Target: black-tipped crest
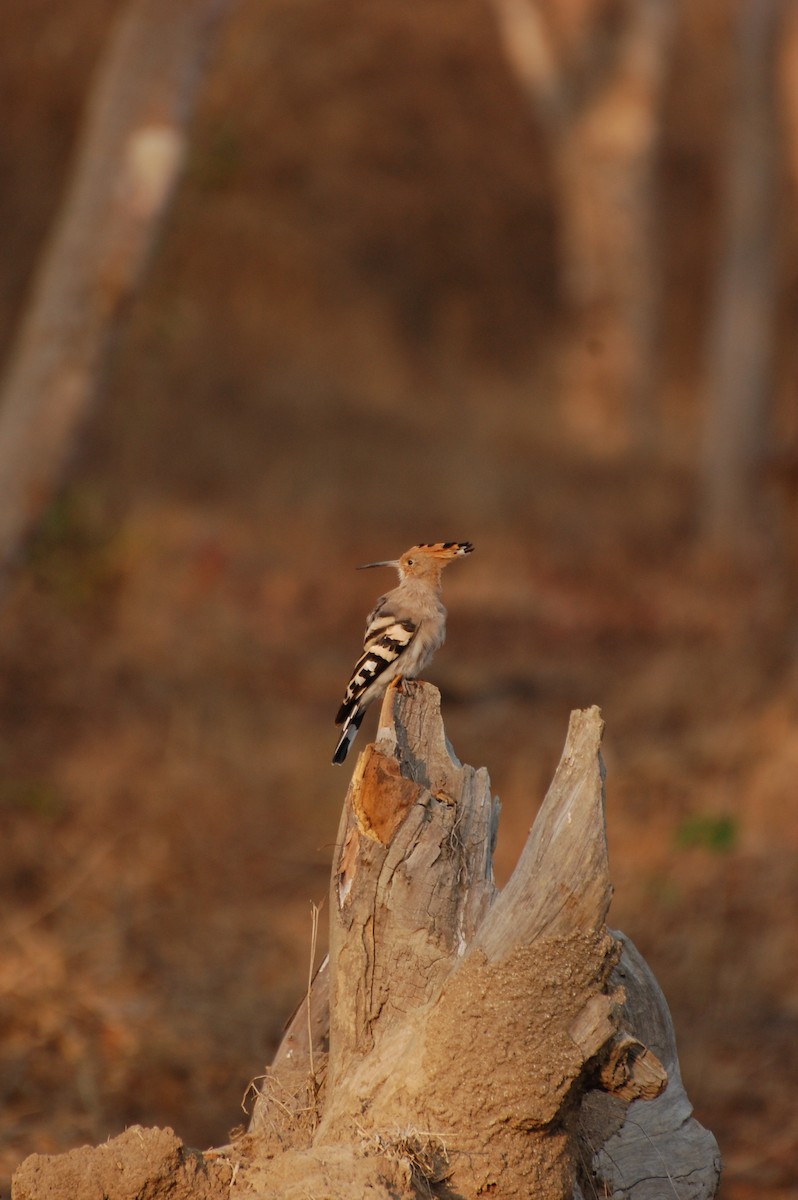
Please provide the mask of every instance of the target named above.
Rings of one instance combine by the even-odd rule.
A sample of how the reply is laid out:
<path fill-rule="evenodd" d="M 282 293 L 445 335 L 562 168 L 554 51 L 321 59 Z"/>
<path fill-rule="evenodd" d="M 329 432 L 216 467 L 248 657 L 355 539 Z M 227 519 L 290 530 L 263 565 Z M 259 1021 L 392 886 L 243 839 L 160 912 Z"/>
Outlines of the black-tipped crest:
<path fill-rule="evenodd" d="M 467 555 L 473 552 L 473 544 L 469 542 L 463 542 L 449 541 L 451 542 L 422 543 L 412 549 L 438 557 L 449 559 L 454 557 Z"/>
<path fill-rule="evenodd" d="M 448 541 L 450 542 L 422 543 L 412 547 L 397 560 L 385 560 L 364 564 L 356 568 L 360 570 L 381 567 L 390 567 L 399 568 L 401 563 L 417 551 L 435 558 L 449 560 L 455 557 L 468 555 L 474 551 L 473 543 L 467 542 Z"/>

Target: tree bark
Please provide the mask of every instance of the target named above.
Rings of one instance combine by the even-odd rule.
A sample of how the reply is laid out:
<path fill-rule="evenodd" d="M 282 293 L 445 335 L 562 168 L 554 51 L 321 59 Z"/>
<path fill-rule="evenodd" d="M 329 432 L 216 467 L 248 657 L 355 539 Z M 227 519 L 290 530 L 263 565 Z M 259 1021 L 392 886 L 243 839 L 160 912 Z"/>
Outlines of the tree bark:
<path fill-rule="evenodd" d="M 130 0 L 112 35 L 92 91 L 71 181 L 34 281 L 33 289 L 0 394 L 0 576 L 4 575 L 63 480 L 81 428 L 98 391 L 105 355 L 126 304 L 135 292 L 151 246 L 165 214 L 185 157 L 188 125 L 212 41 L 229 0 L 187 0 L 171 5 L 154 0 Z"/>
<path fill-rule="evenodd" d="M 626 937 L 609 933 L 604 923 L 611 893 L 604 822 L 603 770 L 599 749 L 603 726 L 597 708 L 572 714 L 564 755 L 512 878 L 500 894 L 494 887 L 491 862 L 499 813 L 486 772 L 459 764 L 445 738 L 435 688 L 409 683 L 386 696 L 376 743 L 365 750 L 355 767 L 343 812 L 332 873 L 330 957 L 310 991 L 311 1014 L 297 1012 L 254 1110 L 248 1140 L 260 1193 L 288 1197 L 297 1178 L 334 1196 L 351 1195 L 351 1184 L 335 1184 L 349 1155 L 360 1184 L 408 1195 L 446 1184 L 446 1194 L 469 1197 L 491 1191 L 506 1197 L 568 1198 L 607 1186 L 646 1200 L 662 1185 L 663 1163 L 676 1188 L 693 1198 L 714 1196 L 720 1163 L 714 1138 L 692 1119 L 679 1076 L 672 1027 L 660 989 Z M 308 1037 L 314 1036 L 314 1077 L 309 1077 Z"/>

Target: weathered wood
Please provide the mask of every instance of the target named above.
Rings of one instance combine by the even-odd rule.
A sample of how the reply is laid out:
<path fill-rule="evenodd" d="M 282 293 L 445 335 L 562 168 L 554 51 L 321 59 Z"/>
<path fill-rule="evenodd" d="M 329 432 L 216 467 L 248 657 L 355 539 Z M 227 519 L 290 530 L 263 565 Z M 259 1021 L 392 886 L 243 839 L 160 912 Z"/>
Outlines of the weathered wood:
<path fill-rule="evenodd" d="M 318 1063 L 321 1057 L 327 1053 L 329 1041 L 329 955 L 326 955 L 314 977 L 309 997 L 305 997 L 289 1021 L 277 1052 L 272 1062 L 272 1069 L 279 1070 L 287 1063 L 294 1065 L 300 1063 L 309 1070 L 313 1062 Z"/>
<path fill-rule="evenodd" d="M 290 1179 L 334 1197 L 352 1193 L 337 1181 L 349 1157 L 360 1186 L 409 1196 L 445 1178 L 449 1194 L 471 1197 L 485 1192 L 550 1200 L 593 1193 L 599 1185 L 646 1200 L 653 1192 L 630 1192 L 661 1172 L 641 1150 L 638 1114 L 657 1106 L 658 1118 L 646 1124 L 675 1164 L 690 1163 L 695 1196 L 712 1196 L 717 1173 L 715 1140 L 694 1121 L 685 1146 L 675 1148 L 689 1120 L 669 1020 L 658 990 L 649 995 L 645 968 L 623 935 L 610 935 L 604 924 L 610 896 L 600 742 L 603 725 L 597 708 L 572 714 L 565 751 L 512 878 L 499 895 L 494 887 L 491 862 L 499 810 L 486 773 L 459 764 L 445 738 L 435 688 L 407 683 L 386 695 L 376 742 L 366 749 L 355 766 L 341 821 L 331 881 L 330 1063 L 310 1131 L 305 1120 L 294 1143 L 283 1125 L 279 1142 L 290 1149 L 257 1177 L 259 1194 L 292 1196 Z M 299 1012 L 272 1067 L 279 1077 L 307 1039 Z M 324 978 L 310 996 L 314 1021 L 324 1030 Z M 261 1125 L 269 1127 L 269 1101 L 264 1097 Z M 364 1158 L 374 1160 L 372 1176 L 364 1175 Z M 305 1085 L 295 1107 L 308 1103 Z M 256 1159 L 258 1123 L 252 1122 Z"/>
<path fill-rule="evenodd" d="M 714 1139 L 694 1121 L 680 1080 L 672 1027 L 663 996 L 633 945 L 604 926 L 610 891 L 606 848 L 600 714 L 596 708 L 572 715 L 562 760 L 512 877 L 500 895 L 493 886 L 492 859 L 498 810 L 487 774 L 459 763 L 445 739 L 436 689 L 407 683 L 386 695 L 377 741 L 360 756 L 348 790 L 332 870 L 330 954 L 293 1018 L 266 1078 L 247 1135 L 204 1156 L 217 1170 L 229 1166 L 232 1177 L 224 1196 L 287 1200 L 316 1195 L 338 1200 L 359 1196 L 398 1200 L 441 1194 L 468 1200 L 491 1193 L 509 1200 L 578 1200 L 597 1195 L 649 1200 L 668 1195 L 710 1200 L 717 1186 L 718 1158 Z M 26 1193 L 25 1200 L 45 1200 L 47 1164 L 41 1191 Z M 159 1181 L 147 1194 L 157 1200 L 168 1195 Z"/>
<path fill-rule="evenodd" d="M 622 946 L 621 958 L 612 975 L 612 982 L 624 988 L 623 1024 L 653 1050 L 668 1073 L 667 1088 L 649 1103 L 635 1102 L 627 1106 L 601 1092 L 588 1093 L 583 1103 L 580 1130 L 584 1162 L 590 1163 L 590 1173 L 596 1187 L 606 1188 L 606 1194 L 637 1200 L 660 1200 L 664 1195 L 678 1196 L 680 1200 L 709 1200 L 716 1195 L 720 1172 L 720 1155 L 714 1136 L 692 1117 L 692 1109 L 681 1080 L 673 1026 L 667 1003 L 654 975 L 631 941 L 621 932 L 612 933 Z"/>
<path fill-rule="evenodd" d="M 668 1076 L 664 1066 L 640 1040 L 627 1033 L 620 1033 L 613 1038 L 610 1051 L 601 1067 L 599 1074 L 602 1090 L 628 1102 L 638 1099 L 651 1100 L 660 1095 L 667 1086 Z"/>
<path fill-rule="evenodd" d="M 513 875 L 478 932 L 475 943 L 492 961 L 504 955 L 514 945 L 528 942 L 540 936 L 566 933 L 575 929 L 596 931 L 602 928 L 611 896 L 604 818 L 603 769 L 599 748 L 604 725 L 597 708 L 572 713 L 565 748 L 551 785 Z"/>
<path fill-rule="evenodd" d="M 491 853 L 496 829 L 497 805 L 491 795 L 487 772 L 460 766 L 444 743 L 438 692 L 421 684 L 404 683 L 404 692 L 390 691 L 383 706 L 381 736 L 361 755 L 353 775 L 338 835 L 339 854 L 331 885 L 331 1038 L 330 1083 L 333 1088 L 354 1059 L 370 1051 L 384 1031 L 433 999 L 452 968 L 452 960 L 461 957 L 494 893 Z"/>
<path fill-rule="evenodd" d="M 248 1129 L 250 1134 L 260 1137 L 261 1142 L 271 1139 L 279 1145 L 286 1143 L 293 1145 L 298 1139 L 300 1126 L 306 1130 L 308 1139 L 315 1125 L 317 1111 L 325 1090 L 328 1064 L 330 1015 L 329 998 L 329 958 L 327 954 L 314 976 L 309 992 L 298 1006 L 288 1023 L 275 1056 L 263 1076 L 252 1083 L 255 1099 Z"/>

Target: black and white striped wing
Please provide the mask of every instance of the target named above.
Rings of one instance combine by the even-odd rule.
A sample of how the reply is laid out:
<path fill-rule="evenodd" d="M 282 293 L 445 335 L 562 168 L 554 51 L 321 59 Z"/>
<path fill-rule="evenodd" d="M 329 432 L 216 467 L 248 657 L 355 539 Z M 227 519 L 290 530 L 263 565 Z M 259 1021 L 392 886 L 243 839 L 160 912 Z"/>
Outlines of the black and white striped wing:
<path fill-rule="evenodd" d="M 417 631 L 417 625 L 410 619 L 399 620 L 395 615 L 380 611 L 379 606 L 375 610 L 367 627 L 362 654 L 355 666 L 340 708 L 336 717 L 336 724 L 342 724 L 356 708 L 369 690 L 382 676 L 387 684 L 396 672 L 391 669 L 410 644 Z"/>

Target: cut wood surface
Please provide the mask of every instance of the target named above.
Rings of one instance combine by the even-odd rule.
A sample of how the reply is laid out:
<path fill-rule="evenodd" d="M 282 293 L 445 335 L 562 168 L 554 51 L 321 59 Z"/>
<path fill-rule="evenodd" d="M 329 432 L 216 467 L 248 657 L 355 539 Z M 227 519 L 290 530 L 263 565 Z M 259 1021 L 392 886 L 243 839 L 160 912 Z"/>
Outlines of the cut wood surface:
<path fill-rule="evenodd" d="M 598 708 L 572 713 L 564 753 L 514 873 L 501 894 L 494 887 L 492 864 L 499 809 L 486 771 L 459 763 L 445 737 L 437 689 L 408 681 L 386 693 L 377 740 L 360 755 L 347 792 L 331 874 L 330 954 L 319 969 L 262 1081 L 249 1128 L 229 1146 L 205 1154 L 214 1178 L 229 1180 L 223 1194 L 275 1198 L 328 1197 L 494 1196 L 562 1200 L 588 1196 L 709 1198 L 715 1195 L 720 1164 L 715 1139 L 694 1120 L 679 1074 L 672 1026 L 662 992 L 630 941 L 604 926 L 610 897 L 600 745 L 603 725 Z M 43 1200 L 48 1160 L 36 1155 L 20 1169 L 17 1200 Z M 159 1182 L 150 1195 L 166 1195 Z"/>

